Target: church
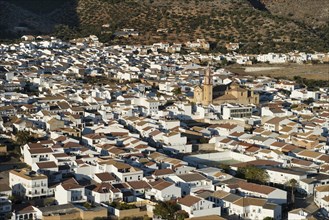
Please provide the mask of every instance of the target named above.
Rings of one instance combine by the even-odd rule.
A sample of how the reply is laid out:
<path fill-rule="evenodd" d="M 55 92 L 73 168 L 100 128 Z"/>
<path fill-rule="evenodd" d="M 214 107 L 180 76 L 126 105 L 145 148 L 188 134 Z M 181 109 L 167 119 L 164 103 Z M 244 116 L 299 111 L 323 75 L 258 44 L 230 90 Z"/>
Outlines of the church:
<path fill-rule="evenodd" d="M 197 104 L 201 104 L 206 106 L 211 104 L 218 105 L 225 103 L 234 103 L 246 105 L 251 104 L 259 104 L 259 95 L 254 93 L 254 91 L 243 88 L 238 84 L 234 82 L 226 86 L 223 90 L 223 86 L 219 86 L 213 87 L 212 72 L 209 66 L 205 71 L 204 81 L 202 86 L 196 86 L 194 89 L 194 96 L 193 101 Z"/>

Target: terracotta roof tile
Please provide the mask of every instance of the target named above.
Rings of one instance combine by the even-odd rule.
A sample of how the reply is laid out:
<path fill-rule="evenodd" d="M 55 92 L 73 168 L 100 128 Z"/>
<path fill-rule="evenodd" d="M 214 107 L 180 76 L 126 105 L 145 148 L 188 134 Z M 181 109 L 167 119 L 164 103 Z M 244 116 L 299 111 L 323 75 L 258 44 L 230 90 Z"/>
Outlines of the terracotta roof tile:
<path fill-rule="evenodd" d="M 160 170 L 155 170 L 153 173 L 153 175 L 158 176 L 166 175 L 175 173 L 173 170 L 169 169 L 158 169 Z"/>
<path fill-rule="evenodd" d="M 95 176 L 99 178 L 102 182 L 108 181 L 112 181 L 116 180 L 115 178 L 111 173 L 107 172 L 102 172 L 104 173 L 96 173 Z"/>
<path fill-rule="evenodd" d="M 179 203 L 185 206 L 190 207 L 195 204 L 202 200 L 203 199 L 194 196 L 188 195 L 186 196 L 185 197 L 178 200 L 178 204 Z"/>
<path fill-rule="evenodd" d="M 131 188 L 136 189 L 149 189 L 152 187 L 145 181 L 130 181 L 132 182 L 127 182 L 127 183 Z"/>

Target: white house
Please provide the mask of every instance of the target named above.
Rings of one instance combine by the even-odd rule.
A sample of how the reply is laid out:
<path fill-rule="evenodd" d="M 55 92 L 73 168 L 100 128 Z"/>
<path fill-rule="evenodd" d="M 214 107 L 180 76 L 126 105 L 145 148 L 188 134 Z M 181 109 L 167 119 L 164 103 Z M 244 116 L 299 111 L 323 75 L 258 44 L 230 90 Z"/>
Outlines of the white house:
<path fill-rule="evenodd" d="M 236 104 L 224 104 L 226 105 L 222 105 L 222 109 L 221 114 L 223 119 L 227 119 L 242 118 L 250 118 L 252 115 L 252 107 L 245 106 Z"/>
<path fill-rule="evenodd" d="M 264 123 L 263 128 L 268 131 L 278 131 L 282 129 L 284 125 L 286 125 L 291 122 L 290 120 L 285 118 L 286 117 L 274 117 L 268 120 Z"/>
<path fill-rule="evenodd" d="M 221 208 L 219 207 L 214 207 L 214 203 L 212 202 L 199 197 L 188 195 L 178 200 L 178 204 L 182 205 L 181 206 L 181 209 L 187 212 L 188 213 L 190 218 L 193 217 L 200 217 L 212 215 L 221 215 Z"/>
<path fill-rule="evenodd" d="M 98 183 L 116 183 L 117 181 L 115 177 L 112 173 L 106 172 L 102 172 L 104 173 L 95 173 L 93 176 L 93 180 Z"/>
<path fill-rule="evenodd" d="M 87 201 L 87 199 L 85 195 L 85 187 L 80 185 L 79 184 L 75 179 L 71 178 L 63 182 L 56 186 L 55 191 L 55 198 L 57 202 L 59 205 L 71 203 L 82 203 Z"/>
<path fill-rule="evenodd" d="M 238 181 L 237 183 L 229 185 L 224 186 L 224 191 L 228 191 L 233 193 L 237 193 L 245 197 L 253 197 L 264 198 L 268 200 L 268 202 L 272 203 L 279 204 L 279 205 L 287 203 L 287 192 L 283 190 L 281 190 L 277 188 L 264 185 L 254 184 L 256 183 L 251 183 L 243 181 Z"/>
<path fill-rule="evenodd" d="M 304 220 L 312 217 L 312 213 L 311 213 L 305 209 L 301 208 L 297 208 L 299 209 L 295 209 L 288 212 L 288 219 L 297 220 Z"/>
<path fill-rule="evenodd" d="M 264 117 L 280 117 L 291 116 L 293 113 L 285 109 L 277 107 L 276 108 L 272 108 L 267 106 L 261 108 L 261 116 Z"/>
<path fill-rule="evenodd" d="M 203 189 L 213 190 L 214 187 L 211 180 L 198 173 L 186 173 L 188 174 L 184 174 L 175 176 L 170 176 L 166 178 L 170 181 L 175 182 L 176 186 L 180 187 L 182 192 L 182 195 L 188 195 L 192 192 L 194 192 Z"/>
<path fill-rule="evenodd" d="M 214 124 L 209 126 L 208 129 L 209 130 L 210 130 L 213 135 L 228 136 L 231 134 L 233 134 L 235 132 L 244 132 L 244 127 L 234 124 L 225 123 L 221 124 Z"/>
<path fill-rule="evenodd" d="M 155 199 L 161 201 L 167 201 L 173 199 L 180 198 L 181 196 L 181 189 L 178 187 L 173 183 L 162 179 L 158 179 L 158 180 L 153 182 L 149 182 L 152 188 L 147 193 L 146 191 L 145 197 L 148 199 Z"/>
<path fill-rule="evenodd" d="M 12 212 L 11 220 L 27 220 L 34 219 L 32 220 L 38 219 L 37 216 L 38 212 L 38 208 L 31 205 L 27 203 L 20 206 L 17 206 L 13 207 Z"/>
<path fill-rule="evenodd" d="M 37 174 L 36 172 L 27 170 L 23 169 L 18 171 L 12 169 L 9 173 L 9 184 L 12 189 L 13 194 L 28 198 L 36 198 L 44 196 L 49 196 L 53 195 L 53 191 L 48 188 L 48 177 L 42 174 Z"/>
<path fill-rule="evenodd" d="M 159 122 L 161 124 L 161 128 L 164 129 L 169 130 L 176 127 L 180 127 L 180 122 L 179 120 L 175 120 L 171 119 L 173 120 L 165 119 L 160 119 Z"/>
<path fill-rule="evenodd" d="M 295 82 L 287 81 L 280 81 L 274 84 L 274 86 L 275 89 L 281 89 L 289 91 L 294 91 L 296 88 L 296 84 Z"/>
<path fill-rule="evenodd" d="M 118 179 L 124 182 L 142 180 L 143 176 L 143 171 L 135 167 L 131 166 L 128 164 L 113 160 L 102 160 L 100 159 L 97 164 L 96 172 L 108 172 L 113 173 L 116 177 Z"/>
<path fill-rule="evenodd" d="M 317 101 L 319 100 L 321 95 L 320 92 L 314 91 L 309 91 L 305 89 L 300 89 L 298 90 L 293 90 L 291 93 L 290 98 L 294 99 L 305 100 L 312 98 L 313 100 Z"/>
<path fill-rule="evenodd" d="M 260 62 L 265 62 L 274 63 L 272 64 L 277 63 L 284 63 L 288 62 L 289 58 L 288 60 L 289 57 L 285 54 L 267 53 L 269 54 L 262 54 L 257 56 L 257 61 Z"/>
<path fill-rule="evenodd" d="M 137 106 L 139 105 L 144 107 L 146 108 L 145 111 L 146 115 L 156 115 L 158 113 L 159 107 L 160 104 L 158 100 L 141 97 L 142 98 L 135 99 L 133 100 L 133 104 Z"/>
<path fill-rule="evenodd" d="M 229 210 L 229 214 L 235 214 L 241 217 L 241 218 L 254 219 L 263 219 L 267 217 L 270 217 L 276 220 L 280 220 L 282 219 L 281 206 L 276 204 L 271 203 L 267 203 L 266 199 L 252 198 L 241 198 L 236 201 L 232 203 L 230 208 Z"/>
<path fill-rule="evenodd" d="M 187 143 L 187 137 L 183 137 L 180 132 L 171 132 L 164 135 L 163 136 L 163 148 L 172 151 L 176 153 L 178 152 L 185 153 L 191 153 L 192 151 L 192 145 L 188 144 Z"/>
<path fill-rule="evenodd" d="M 50 160 L 50 156 L 55 152 L 50 148 L 44 147 L 40 144 L 36 143 L 34 144 L 27 144 L 23 146 L 21 150 L 24 157 L 24 162 L 31 166 L 35 163 L 44 161 L 48 161 Z"/>
<path fill-rule="evenodd" d="M 274 168 L 266 168 L 266 170 L 269 176 L 269 178 L 268 182 L 285 185 L 288 182 L 293 179 L 294 179 L 298 182 L 300 182 L 300 180 L 307 178 L 307 173 L 293 170 L 293 169 Z"/>
<path fill-rule="evenodd" d="M 317 206 L 325 213 L 328 218 L 329 214 L 329 185 L 321 185 L 314 188 L 314 201 Z"/>
<path fill-rule="evenodd" d="M 98 183 L 96 184 L 87 186 L 85 189 L 85 193 L 88 202 L 94 203 L 94 202 L 99 204 L 102 203 L 110 203 L 116 200 L 122 200 L 123 196 L 121 191 L 118 189 L 113 187 L 111 184 L 107 183 Z"/>

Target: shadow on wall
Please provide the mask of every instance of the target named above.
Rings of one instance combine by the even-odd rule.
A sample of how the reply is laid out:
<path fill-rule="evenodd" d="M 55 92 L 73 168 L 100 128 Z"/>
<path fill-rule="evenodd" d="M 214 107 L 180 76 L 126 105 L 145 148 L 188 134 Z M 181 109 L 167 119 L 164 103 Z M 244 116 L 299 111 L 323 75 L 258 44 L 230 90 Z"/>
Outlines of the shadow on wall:
<path fill-rule="evenodd" d="M 47 34 L 53 31 L 56 25 L 62 24 L 71 27 L 79 27 L 80 21 L 77 11 L 78 0 L 0 0 L 0 39 L 5 39 L 16 38 L 26 34 L 32 34 L 36 35 L 41 34 Z"/>

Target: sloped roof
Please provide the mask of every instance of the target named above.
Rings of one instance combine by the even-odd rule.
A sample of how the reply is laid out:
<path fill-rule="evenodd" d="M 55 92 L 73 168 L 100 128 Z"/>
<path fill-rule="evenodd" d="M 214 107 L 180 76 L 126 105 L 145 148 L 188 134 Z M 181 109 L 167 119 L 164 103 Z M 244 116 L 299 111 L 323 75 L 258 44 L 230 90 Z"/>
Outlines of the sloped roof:
<path fill-rule="evenodd" d="M 177 176 L 186 182 L 191 182 L 201 180 L 206 180 L 207 178 L 202 175 L 198 173 L 187 173 L 189 174 L 185 174 L 179 175 Z"/>
<path fill-rule="evenodd" d="M 185 197 L 178 200 L 178 204 L 179 203 L 185 206 L 190 207 L 196 203 L 202 200 L 203 199 L 194 196 L 188 195 L 186 196 Z"/>
<path fill-rule="evenodd" d="M 97 177 L 102 181 L 111 181 L 116 180 L 115 178 L 111 173 L 107 172 L 102 172 L 104 173 L 96 173 L 95 176 Z"/>

